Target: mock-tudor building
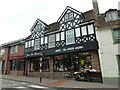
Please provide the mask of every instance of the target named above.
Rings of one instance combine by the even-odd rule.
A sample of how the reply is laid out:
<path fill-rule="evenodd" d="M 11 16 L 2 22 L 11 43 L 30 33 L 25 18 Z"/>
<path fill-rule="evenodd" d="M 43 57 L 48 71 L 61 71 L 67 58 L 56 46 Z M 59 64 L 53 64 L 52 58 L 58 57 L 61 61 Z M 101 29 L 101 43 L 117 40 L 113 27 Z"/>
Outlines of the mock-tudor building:
<path fill-rule="evenodd" d="M 25 49 L 25 57 L 27 62 L 26 67 L 27 67 L 26 71 L 26 75 L 29 76 L 34 76 L 39 77 L 40 75 L 40 64 L 39 66 L 41 56 L 39 55 L 43 54 L 44 56 L 42 62 L 42 75 L 43 77 L 54 78 L 65 78 L 65 73 L 73 71 L 73 72 L 80 71 L 84 71 L 92 69 L 93 70 L 94 69 L 100 78 L 101 76 L 101 71 L 99 58 L 98 53 L 99 45 L 98 47 L 98 42 L 96 37 L 95 26 L 95 17 L 94 10 L 92 10 L 82 13 L 68 6 L 64 11 L 57 21 L 57 22 L 48 25 L 39 19 L 36 20 L 30 31 L 31 31 L 31 35 L 30 36 L 26 38 Z"/>

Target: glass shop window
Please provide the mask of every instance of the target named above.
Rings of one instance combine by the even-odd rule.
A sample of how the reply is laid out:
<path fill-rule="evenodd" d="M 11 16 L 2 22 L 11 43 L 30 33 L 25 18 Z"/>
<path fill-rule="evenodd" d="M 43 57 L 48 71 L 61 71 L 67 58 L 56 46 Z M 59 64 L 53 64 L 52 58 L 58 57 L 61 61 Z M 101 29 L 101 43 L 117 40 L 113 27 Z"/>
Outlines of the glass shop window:
<path fill-rule="evenodd" d="M 42 71 L 49 71 L 50 70 L 49 63 L 49 57 L 45 57 L 42 62 Z"/>
<path fill-rule="evenodd" d="M 57 56 L 55 56 L 54 65 L 54 71 L 64 71 L 63 56 L 61 55 Z"/>
<path fill-rule="evenodd" d="M 21 59 L 19 60 L 14 60 L 10 61 L 11 65 L 11 69 L 12 71 L 17 70 L 24 70 L 25 68 L 25 60 Z"/>

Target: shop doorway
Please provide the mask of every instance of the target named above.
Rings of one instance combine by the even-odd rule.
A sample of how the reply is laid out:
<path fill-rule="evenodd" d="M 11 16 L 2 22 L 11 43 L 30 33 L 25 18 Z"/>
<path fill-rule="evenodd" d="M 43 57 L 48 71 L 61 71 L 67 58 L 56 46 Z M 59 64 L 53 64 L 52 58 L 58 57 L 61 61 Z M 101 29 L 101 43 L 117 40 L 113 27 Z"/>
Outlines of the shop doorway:
<path fill-rule="evenodd" d="M 88 53 L 83 53 L 71 54 L 69 55 L 70 59 L 69 57 L 70 62 L 71 70 L 75 71 L 74 72 L 83 70 L 87 70 L 92 68 L 91 63 L 92 59 L 91 61 L 91 54 L 87 52 Z"/>

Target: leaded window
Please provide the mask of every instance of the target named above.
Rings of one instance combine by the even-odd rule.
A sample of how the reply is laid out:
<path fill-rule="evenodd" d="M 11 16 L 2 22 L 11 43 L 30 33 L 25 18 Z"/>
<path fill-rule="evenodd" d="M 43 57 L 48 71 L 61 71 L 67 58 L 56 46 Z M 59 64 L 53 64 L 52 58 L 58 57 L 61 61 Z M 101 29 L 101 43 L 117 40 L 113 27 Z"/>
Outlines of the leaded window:
<path fill-rule="evenodd" d="M 82 36 L 87 35 L 87 31 L 86 26 L 82 26 L 81 28 L 82 34 Z"/>
<path fill-rule="evenodd" d="M 44 39 L 45 38 L 41 37 L 41 45 L 44 44 Z"/>
<path fill-rule="evenodd" d="M 75 28 L 76 37 L 80 37 L 80 28 Z"/>
<path fill-rule="evenodd" d="M 65 40 L 65 33 L 63 32 L 61 32 L 61 40 Z"/>
<path fill-rule="evenodd" d="M 48 42 L 48 37 L 46 35 L 45 40 L 45 44 L 49 43 Z"/>
<path fill-rule="evenodd" d="M 55 34 L 51 35 L 49 37 L 49 48 L 55 47 Z"/>
<path fill-rule="evenodd" d="M 73 28 L 72 30 L 70 30 L 66 31 L 66 44 L 71 44 L 75 43 L 74 30 Z"/>
<path fill-rule="evenodd" d="M 40 49 L 40 39 L 35 39 L 35 44 L 34 49 L 36 50 Z"/>
<path fill-rule="evenodd" d="M 60 33 L 57 33 L 56 36 L 56 41 L 60 41 Z"/>
<path fill-rule="evenodd" d="M 93 24 L 89 24 L 91 25 L 88 25 L 88 34 L 94 34 L 94 31 Z"/>

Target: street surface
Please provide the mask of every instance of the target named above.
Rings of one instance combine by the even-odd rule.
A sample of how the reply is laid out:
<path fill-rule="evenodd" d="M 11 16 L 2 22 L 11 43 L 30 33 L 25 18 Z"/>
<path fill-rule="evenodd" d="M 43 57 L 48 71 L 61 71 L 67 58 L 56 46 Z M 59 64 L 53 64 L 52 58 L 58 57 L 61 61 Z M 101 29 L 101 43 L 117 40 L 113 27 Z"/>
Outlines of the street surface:
<path fill-rule="evenodd" d="M 14 81 L 10 80 L 2 79 L 2 90 L 88 90 L 86 89 L 79 89 L 67 88 L 63 88 L 49 87 L 43 86 L 38 84 L 28 83 L 24 82 Z"/>
<path fill-rule="evenodd" d="M 2 90 L 120 90 L 116 88 L 96 88 L 98 89 L 92 88 L 87 88 L 89 89 L 81 88 L 66 88 L 62 87 L 64 88 L 60 87 L 52 87 L 48 86 L 50 87 L 46 86 L 43 86 L 39 84 L 30 83 L 24 82 L 14 81 L 10 80 L 2 79 Z"/>

